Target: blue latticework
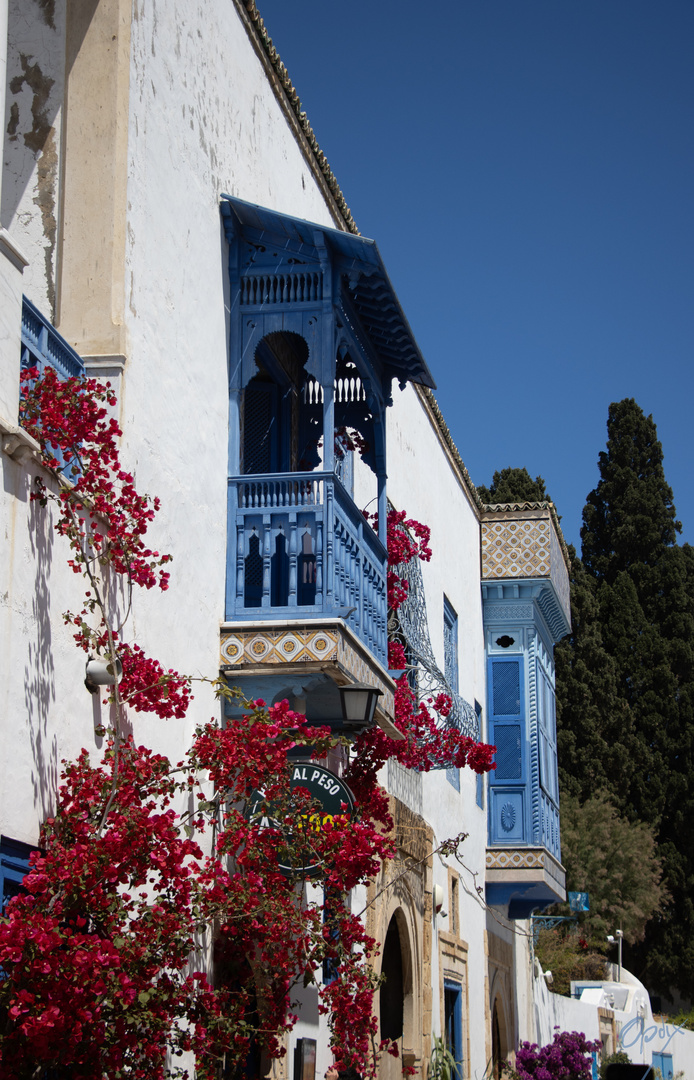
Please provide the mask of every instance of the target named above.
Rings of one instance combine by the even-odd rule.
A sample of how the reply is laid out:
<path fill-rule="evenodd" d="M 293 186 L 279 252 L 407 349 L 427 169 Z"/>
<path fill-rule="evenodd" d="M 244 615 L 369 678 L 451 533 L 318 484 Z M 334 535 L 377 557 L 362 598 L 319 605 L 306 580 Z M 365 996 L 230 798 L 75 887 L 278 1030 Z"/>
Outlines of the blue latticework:
<path fill-rule="evenodd" d="M 479 719 L 474 708 L 454 690 L 436 662 L 430 640 L 422 575 L 419 559 L 415 558 L 407 562 L 391 568 L 408 584 L 407 598 L 397 612 L 398 631 L 404 640 L 408 663 L 415 670 L 418 696 L 424 700 L 443 693 L 451 697 L 452 707 L 448 717 L 439 717 L 438 724 L 442 731 L 454 726 L 463 734 L 475 739 L 479 739 Z M 440 767 L 448 767 L 443 762 Z"/>

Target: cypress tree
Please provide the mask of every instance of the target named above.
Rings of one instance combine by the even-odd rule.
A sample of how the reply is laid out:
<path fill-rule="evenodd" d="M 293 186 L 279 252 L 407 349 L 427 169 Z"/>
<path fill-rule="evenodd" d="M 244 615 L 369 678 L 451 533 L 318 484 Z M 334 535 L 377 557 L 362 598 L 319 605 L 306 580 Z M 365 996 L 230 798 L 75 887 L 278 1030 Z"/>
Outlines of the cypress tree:
<path fill-rule="evenodd" d="M 578 792 L 584 800 L 594 779 L 589 763 L 593 753 L 605 753 L 604 741 L 612 741 L 623 768 L 606 770 L 606 788 L 616 805 L 633 821 L 647 822 L 655 831 L 669 897 L 660 914 L 649 922 L 644 939 L 630 957 L 630 963 L 649 986 L 667 995 L 674 988 L 687 997 L 694 996 L 694 798 L 691 785 L 694 726 L 694 549 L 675 543 L 682 526 L 677 522 L 672 490 L 665 480 L 662 449 L 652 416 L 646 417 L 632 398 L 609 406 L 607 450 L 599 455 L 600 482 L 587 498 L 581 533 L 584 570 L 594 602 L 582 620 L 580 593 L 575 589 L 572 599 L 578 619 L 570 643 L 559 647 L 560 753 L 586 735 L 581 754 L 566 755 L 561 768 L 566 790 Z M 598 637 L 615 679 L 617 724 L 612 724 L 596 698 L 599 655 L 591 658 L 592 673 L 579 668 L 579 660 Z M 601 717 L 600 734 L 580 716 L 587 694 Z"/>
<path fill-rule="evenodd" d="M 558 759 L 561 792 L 576 798 L 582 803 L 600 789 L 611 790 L 613 804 L 622 812 L 626 812 L 626 791 L 630 786 L 635 766 L 637 745 L 631 708 L 620 694 L 617 665 L 606 649 L 603 641 L 598 587 L 570 546 L 572 632 L 555 647 Z M 615 776 L 621 777 L 625 786 L 623 794 L 612 790 Z"/>
<path fill-rule="evenodd" d="M 652 416 L 646 417 L 632 397 L 609 406 L 607 450 L 599 454 L 600 482 L 588 496 L 583 513 L 583 527 L 581 531 L 583 563 L 595 579 L 613 582 L 620 570 L 634 574 L 635 568 L 655 566 L 665 548 L 674 544 L 682 525 L 676 519 L 672 490 L 666 482 L 663 469 L 663 453 Z"/>

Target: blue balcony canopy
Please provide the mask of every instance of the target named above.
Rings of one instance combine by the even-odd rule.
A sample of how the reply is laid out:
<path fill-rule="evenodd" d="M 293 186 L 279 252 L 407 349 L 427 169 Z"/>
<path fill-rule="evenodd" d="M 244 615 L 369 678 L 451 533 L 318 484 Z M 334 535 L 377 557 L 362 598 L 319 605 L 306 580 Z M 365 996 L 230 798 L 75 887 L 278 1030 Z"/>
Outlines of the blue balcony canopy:
<path fill-rule="evenodd" d="M 375 242 L 360 236 L 319 225 L 225 195 L 221 207 L 228 241 L 244 242 L 253 249 L 252 261 L 257 267 L 272 258 L 294 272 L 300 272 L 303 266 L 331 267 L 333 281 L 321 281 L 320 301 L 331 299 L 347 325 L 347 332 L 377 364 L 384 380 L 396 379 L 402 387 L 409 381 L 435 389 L 435 382 L 423 358 L 390 280 Z M 251 260 L 242 260 L 237 268 L 241 277 L 251 271 Z"/>

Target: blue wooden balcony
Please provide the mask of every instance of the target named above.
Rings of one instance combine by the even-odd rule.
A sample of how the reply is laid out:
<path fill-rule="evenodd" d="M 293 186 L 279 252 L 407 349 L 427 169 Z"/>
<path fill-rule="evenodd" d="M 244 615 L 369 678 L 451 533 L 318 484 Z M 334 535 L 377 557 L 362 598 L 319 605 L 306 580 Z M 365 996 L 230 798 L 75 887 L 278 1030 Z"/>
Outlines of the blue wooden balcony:
<path fill-rule="evenodd" d="M 21 370 L 34 366 L 41 371 L 47 366 L 52 366 L 61 378 L 78 377 L 85 374 L 84 362 L 77 352 L 71 347 L 42 313 L 25 295 L 22 304 L 21 349 Z"/>
<path fill-rule="evenodd" d="M 333 472 L 289 472 L 238 476 L 229 478 L 229 537 L 235 537 L 235 544 L 229 544 L 226 619 L 289 620 L 339 616 L 345 621 L 382 666 L 387 668 L 387 552 Z"/>

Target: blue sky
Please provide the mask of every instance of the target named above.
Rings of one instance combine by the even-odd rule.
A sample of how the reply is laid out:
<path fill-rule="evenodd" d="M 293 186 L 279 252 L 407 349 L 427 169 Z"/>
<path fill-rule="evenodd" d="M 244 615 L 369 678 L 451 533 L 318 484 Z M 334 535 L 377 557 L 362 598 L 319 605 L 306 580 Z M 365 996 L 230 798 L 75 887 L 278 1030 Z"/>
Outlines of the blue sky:
<path fill-rule="evenodd" d="M 608 403 L 631 396 L 656 420 L 685 541 L 694 542 L 694 491 L 689 472 L 694 453 L 693 396 L 694 380 L 694 0 L 441 0 L 433 5 L 404 0 L 352 0 L 349 5 L 322 0 L 258 0 L 260 11 L 362 233 L 376 240 L 412 328 L 438 384 L 437 398 L 474 482 L 489 484 L 493 471 L 512 464 L 542 475 L 558 508 L 567 540 L 578 544 L 584 498 L 598 481 L 597 456 L 605 444 Z"/>

